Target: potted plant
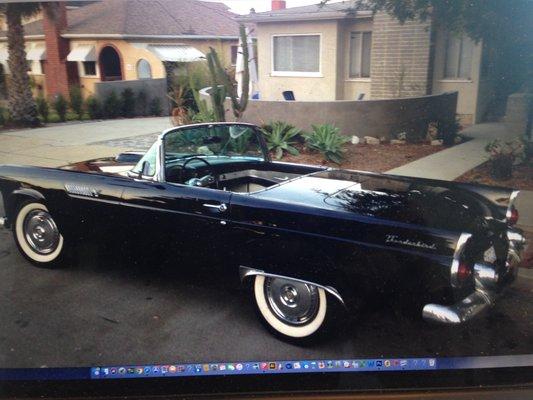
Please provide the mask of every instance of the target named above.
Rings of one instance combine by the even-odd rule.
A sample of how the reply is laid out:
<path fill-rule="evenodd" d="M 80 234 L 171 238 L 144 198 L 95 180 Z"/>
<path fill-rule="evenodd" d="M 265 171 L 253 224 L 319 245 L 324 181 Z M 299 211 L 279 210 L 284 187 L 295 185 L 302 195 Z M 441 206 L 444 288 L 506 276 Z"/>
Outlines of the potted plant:
<path fill-rule="evenodd" d="M 512 178 L 513 165 L 514 165 L 523 161 L 525 156 L 525 148 L 524 144 L 521 140 L 517 139 L 505 142 L 499 139 L 497 139 L 486 145 L 485 149 L 490 155 L 490 160 L 491 168 L 490 172 L 492 177 L 497 180 L 504 180 Z"/>

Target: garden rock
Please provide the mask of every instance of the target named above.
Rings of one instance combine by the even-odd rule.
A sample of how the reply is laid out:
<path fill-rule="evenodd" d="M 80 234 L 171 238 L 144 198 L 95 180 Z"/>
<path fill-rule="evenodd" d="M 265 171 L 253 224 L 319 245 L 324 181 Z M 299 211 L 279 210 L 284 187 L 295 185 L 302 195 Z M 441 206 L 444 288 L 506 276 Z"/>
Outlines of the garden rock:
<path fill-rule="evenodd" d="M 443 140 L 432 140 L 431 143 L 432 146 L 441 146 L 443 144 Z"/>
<path fill-rule="evenodd" d="M 359 137 L 354 135 L 354 136 L 351 137 L 351 143 L 355 145 L 356 145 L 360 143 L 360 139 Z"/>
<path fill-rule="evenodd" d="M 391 146 L 392 145 L 402 145 L 406 144 L 406 141 L 405 140 L 393 139 L 390 141 Z"/>
<path fill-rule="evenodd" d="M 365 136 L 364 139 L 365 139 L 365 143 L 371 145 L 378 145 L 380 144 L 380 140 L 378 138 L 367 136 Z"/>

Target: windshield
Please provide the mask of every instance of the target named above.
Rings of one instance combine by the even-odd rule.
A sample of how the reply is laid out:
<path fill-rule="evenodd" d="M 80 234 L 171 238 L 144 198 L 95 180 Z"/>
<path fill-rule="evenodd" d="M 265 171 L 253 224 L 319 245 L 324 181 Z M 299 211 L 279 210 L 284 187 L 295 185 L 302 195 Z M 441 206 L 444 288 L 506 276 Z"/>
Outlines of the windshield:
<path fill-rule="evenodd" d="M 261 160 L 265 159 L 262 148 L 258 139 L 258 133 L 253 127 L 246 125 L 208 125 L 194 126 L 178 130 L 167 134 L 164 139 L 164 147 L 165 161 L 169 161 L 194 156 L 217 156 L 237 158 L 238 157 L 243 157 Z"/>

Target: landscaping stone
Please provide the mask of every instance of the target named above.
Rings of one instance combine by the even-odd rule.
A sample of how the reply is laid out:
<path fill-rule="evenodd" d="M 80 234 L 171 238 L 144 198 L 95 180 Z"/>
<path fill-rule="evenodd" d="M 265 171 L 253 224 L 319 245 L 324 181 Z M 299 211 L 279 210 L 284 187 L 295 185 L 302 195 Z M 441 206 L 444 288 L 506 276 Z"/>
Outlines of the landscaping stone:
<path fill-rule="evenodd" d="M 378 138 L 367 136 L 365 136 L 364 139 L 365 139 L 365 143 L 371 145 L 378 145 L 380 144 L 380 140 Z"/>
<path fill-rule="evenodd" d="M 359 137 L 354 135 L 354 136 L 351 137 L 351 143 L 355 145 L 356 145 L 360 143 L 360 139 Z"/>
<path fill-rule="evenodd" d="M 390 142 L 390 144 L 395 145 L 402 145 L 406 144 L 406 140 L 392 139 Z"/>
<path fill-rule="evenodd" d="M 436 146 L 441 146 L 443 144 L 443 140 L 432 140 L 431 143 L 431 145 Z"/>

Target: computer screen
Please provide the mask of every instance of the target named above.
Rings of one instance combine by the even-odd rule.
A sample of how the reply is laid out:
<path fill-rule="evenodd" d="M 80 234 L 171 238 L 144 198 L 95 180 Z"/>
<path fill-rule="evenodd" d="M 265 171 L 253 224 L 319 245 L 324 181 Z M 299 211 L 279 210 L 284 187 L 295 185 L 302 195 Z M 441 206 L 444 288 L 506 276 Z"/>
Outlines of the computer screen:
<path fill-rule="evenodd" d="M 532 92 L 531 2 L 504 3 L 373 1 L 105 0 L 76 2 L 9 2 L 0 4 L 0 392 L 11 394 L 48 384 L 75 384 L 81 387 L 130 389 L 145 384 L 174 385 L 169 392 L 224 393 L 241 391 L 418 388 L 529 383 L 533 364 L 533 249 L 528 244 L 533 236 Z"/>

